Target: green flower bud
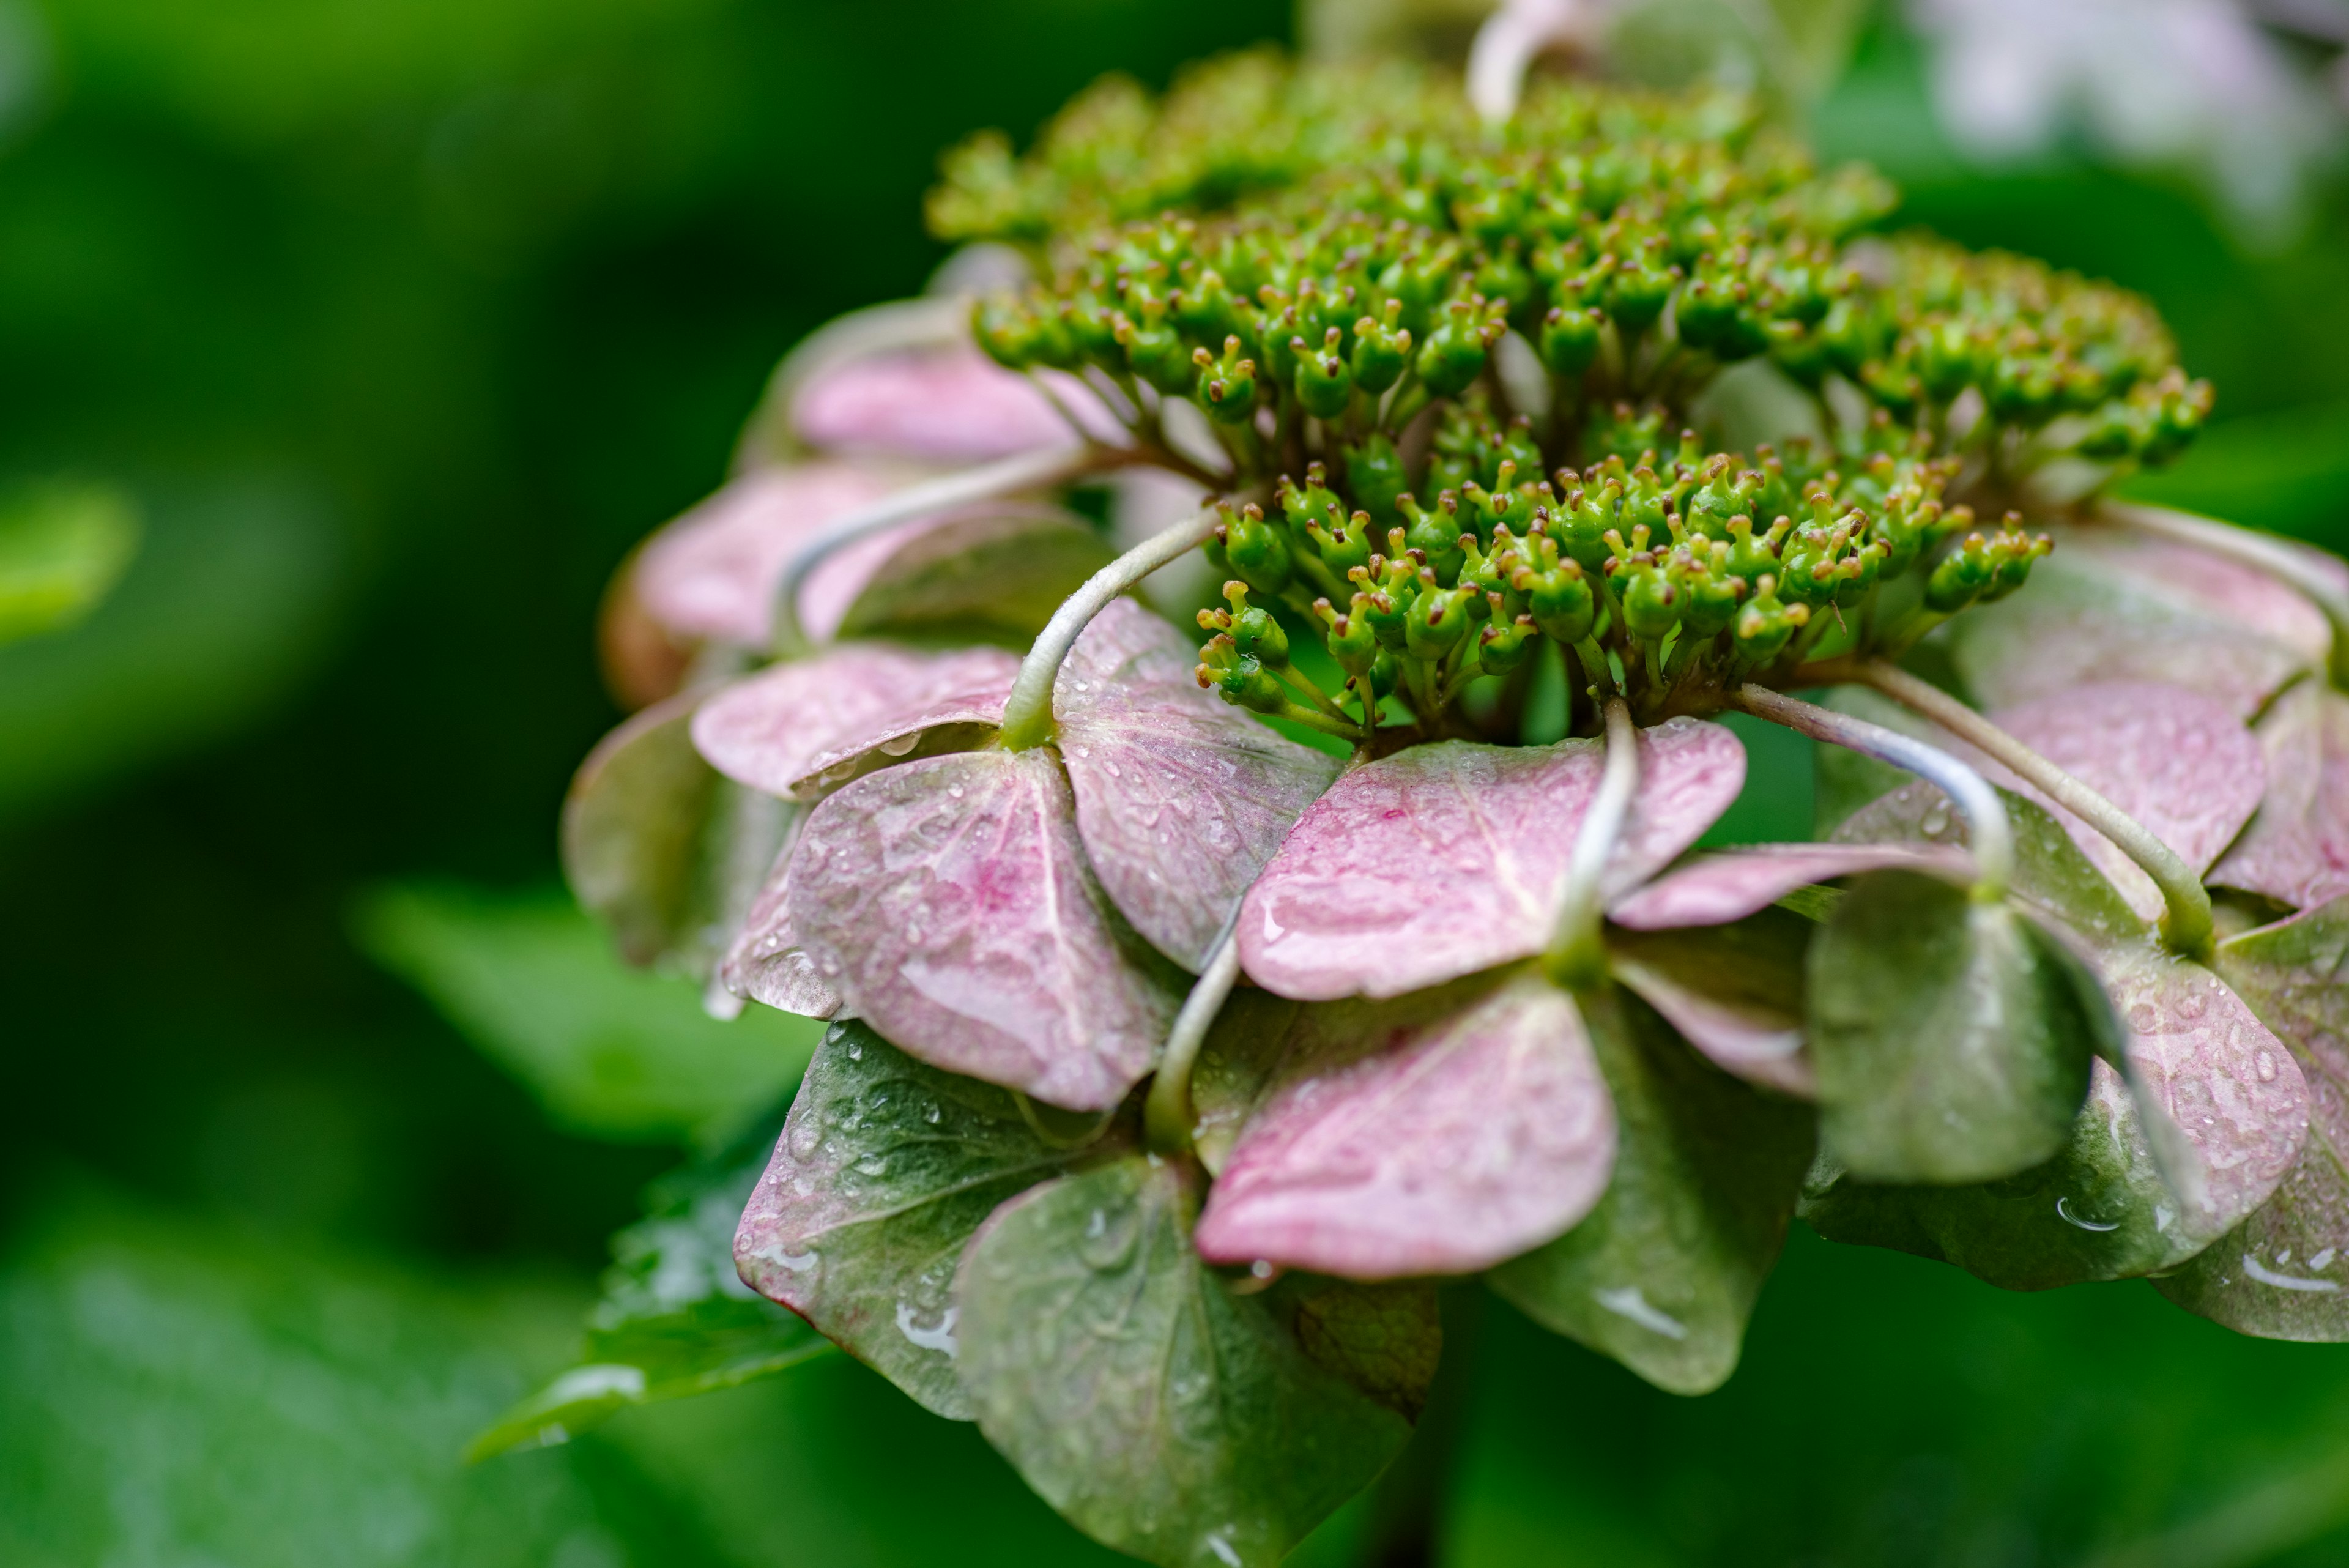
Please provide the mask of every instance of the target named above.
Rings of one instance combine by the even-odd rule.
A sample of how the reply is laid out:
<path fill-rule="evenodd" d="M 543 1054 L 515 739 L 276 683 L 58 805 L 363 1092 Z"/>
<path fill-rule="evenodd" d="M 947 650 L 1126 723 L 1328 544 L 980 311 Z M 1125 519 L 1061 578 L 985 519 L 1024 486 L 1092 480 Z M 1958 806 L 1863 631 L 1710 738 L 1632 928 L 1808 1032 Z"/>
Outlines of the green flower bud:
<path fill-rule="evenodd" d="M 1353 375 L 1347 361 L 1339 351 L 1341 335 L 1335 327 L 1327 329 L 1323 349 L 1309 353 L 1301 338 L 1291 341 L 1290 348 L 1299 360 L 1294 384 L 1299 401 L 1308 412 L 1326 421 L 1341 416 L 1350 405 L 1353 390 Z"/>
<path fill-rule="evenodd" d="M 1293 557 L 1286 528 L 1267 520 L 1261 509 L 1250 503 L 1235 516 L 1227 504 L 1222 507 L 1226 522 L 1216 532 L 1231 571 L 1256 591 L 1276 597 L 1287 587 L 1293 571 Z"/>
<path fill-rule="evenodd" d="M 1441 588 L 1434 585 L 1433 572 L 1423 573 L 1422 590 L 1411 608 L 1405 620 L 1406 649 L 1413 657 L 1432 660 L 1444 657 L 1459 645 L 1484 607 L 1483 598 L 1471 588 Z"/>
<path fill-rule="evenodd" d="M 1399 327 L 1402 306 L 1401 300 L 1390 299 L 1385 306 L 1383 322 L 1364 316 L 1355 323 L 1351 369 L 1356 384 L 1373 396 L 1382 395 L 1398 381 L 1410 364 L 1413 341 L 1411 332 Z"/>
<path fill-rule="evenodd" d="M 1357 593 L 1348 614 L 1339 614 L 1327 598 L 1316 599 L 1312 612 L 1323 623 L 1325 645 L 1334 659 L 1351 677 L 1368 673 L 1381 651 L 1375 633 L 1361 609 L 1362 594 Z"/>
<path fill-rule="evenodd" d="M 1745 592 L 1745 583 L 1728 570 L 1730 546 L 1725 543 L 1713 543 L 1702 560 L 1687 551 L 1676 551 L 1669 569 L 1679 597 L 1683 639 L 1710 639 L 1729 627 L 1735 618 Z"/>
<path fill-rule="evenodd" d="M 1123 312 L 1116 317 L 1113 330 L 1133 374 L 1166 395 L 1188 396 L 1199 374 L 1181 335 L 1166 321 L 1164 302 L 1150 296 L 1145 302 L 1142 322 Z"/>
<path fill-rule="evenodd" d="M 1192 340 L 1211 344 L 1235 337 L 1252 342 L 1256 335 L 1255 312 L 1245 299 L 1230 291 L 1222 274 L 1211 268 L 1198 273 L 1195 278 L 1169 296 L 1170 313 L 1178 327 Z"/>
<path fill-rule="evenodd" d="M 1347 483 L 1355 503 L 1365 510 L 1376 524 L 1390 524 L 1400 517 L 1399 502 L 1410 488 L 1402 459 L 1392 440 L 1384 434 L 1374 434 L 1340 449 Z"/>
<path fill-rule="evenodd" d="M 1423 561 L 1434 571 L 1440 583 L 1447 587 L 1455 583 L 1465 556 L 1459 544 L 1462 533 L 1456 497 L 1449 491 L 1442 493 L 1434 509 L 1423 509 L 1413 497 L 1404 496 L 1398 504 L 1406 524 L 1402 533 L 1403 547 L 1419 551 Z"/>
<path fill-rule="evenodd" d="M 1247 584 L 1235 580 L 1225 583 L 1223 592 L 1231 607 L 1229 611 L 1204 609 L 1197 613 L 1197 623 L 1203 630 L 1228 632 L 1237 651 L 1273 670 L 1286 668 L 1290 655 L 1286 631 L 1267 610 L 1248 605 Z"/>
<path fill-rule="evenodd" d="M 1996 574 L 1997 564 L 1992 557 L 1988 540 L 1979 532 L 1968 535 L 1959 546 L 1938 564 L 1929 576 L 1924 597 L 1927 608 L 1945 615 L 1953 614 L 1970 605 L 1990 586 Z"/>
<path fill-rule="evenodd" d="M 1541 359 L 1553 375 L 1568 381 L 1580 377 L 1595 360 L 1599 348 L 1604 313 L 1594 308 L 1554 306 L 1542 320 L 1537 344 Z"/>
<path fill-rule="evenodd" d="M 1478 663 L 1486 673 L 1504 675 L 1522 664 L 1532 651 L 1538 627 L 1530 615 L 1521 615 L 1512 619 L 1504 618 L 1500 595 L 1487 596 L 1489 623 L 1480 631 L 1476 652 Z"/>
<path fill-rule="evenodd" d="M 1204 648 L 1194 675 L 1202 688 L 1217 691 L 1226 701 L 1262 713 L 1278 713 L 1289 705 L 1286 689 L 1278 679 L 1266 670 L 1258 660 L 1239 653 L 1231 636 L 1218 633 Z"/>
<path fill-rule="evenodd" d="M 1446 309 L 1444 319 L 1427 337 L 1415 363 L 1420 379 L 1439 398 L 1457 397 L 1476 380 L 1485 369 L 1490 346 L 1499 338 L 1500 332 L 1478 318 L 1475 305 L 1466 300 L 1454 300 Z"/>
<path fill-rule="evenodd" d="M 1589 636 L 1595 625 L 1597 606 L 1590 581 L 1577 561 L 1557 558 L 1553 545 L 1544 566 L 1522 568 L 1513 576 L 1512 586 L 1525 597 L 1529 614 L 1540 630 L 1554 640 L 1570 646 Z"/>
<path fill-rule="evenodd" d="M 1765 574 L 1759 581 L 1754 597 L 1740 610 L 1733 628 L 1740 659 L 1749 665 L 1765 665 L 1781 655 L 1795 631 L 1807 624 L 1811 614 L 1806 605 L 1785 605 L 1776 597 L 1776 577 Z"/>
<path fill-rule="evenodd" d="M 1681 623 L 1681 597 L 1671 582 L 1647 552 L 1641 550 L 1619 562 L 1610 575 L 1612 589 L 1620 597 L 1625 629 L 1635 639 L 1659 642 Z"/>
<path fill-rule="evenodd" d="M 1726 568 L 1752 588 L 1764 575 L 1774 575 L 1782 570 L 1781 551 L 1792 526 L 1790 519 L 1781 515 L 1763 537 L 1755 538 L 1750 516 L 1734 516 L 1727 521 L 1728 545 Z"/>
<path fill-rule="evenodd" d="M 1213 421 L 1228 425 L 1243 424 L 1254 417 L 1257 387 L 1255 361 L 1240 357 L 1241 338 L 1234 335 L 1226 337 L 1221 358 L 1211 357 L 1204 347 L 1194 349 L 1192 358 L 1196 370 L 1195 400 Z"/>

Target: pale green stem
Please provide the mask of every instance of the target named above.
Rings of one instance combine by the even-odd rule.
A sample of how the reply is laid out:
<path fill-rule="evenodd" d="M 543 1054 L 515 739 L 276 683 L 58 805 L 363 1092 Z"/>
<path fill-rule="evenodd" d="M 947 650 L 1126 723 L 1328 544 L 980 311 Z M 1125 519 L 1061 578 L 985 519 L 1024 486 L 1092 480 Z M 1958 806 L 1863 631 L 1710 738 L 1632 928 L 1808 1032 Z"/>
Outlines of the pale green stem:
<path fill-rule="evenodd" d="M 1544 958 L 1545 970 L 1559 983 L 1576 992 L 1591 989 L 1605 980 L 1606 961 L 1601 934 L 1603 878 L 1628 818 L 1640 777 L 1636 729 L 1628 704 L 1619 696 L 1605 703 L 1605 763 L 1599 786 L 1583 819 L 1573 846 L 1565 886 Z"/>
<path fill-rule="evenodd" d="M 905 487 L 831 522 L 791 556 L 781 575 L 773 603 L 773 644 L 779 655 L 806 652 L 809 642 L 798 620 L 798 599 L 810 576 L 829 556 L 848 545 L 919 517 L 1025 491 L 1046 488 L 1133 461 L 1133 453 L 1089 443 L 1067 445 L 1023 453 Z"/>
<path fill-rule="evenodd" d="M 1053 688 L 1061 664 L 1089 622 L 1116 598 L 1156 570 L 1203 544 L 1223 522 L 1219 511 L 1208 509 L 1154 535 L 1097 572 L 1063 602 L 1036 640 L 1022 663 L 1007 702 L 999 741 L 1007 750 L 1020 751 L 1048 742 L 1053 736 Z"/>
<path fill-rule="evenodd" d="M 2152 878 L 2161 891 L 2167 909 L 2160 924 L 2165 942 L 2184 956 L 2207 961 L 2215 941 L 2210 899 L 2197 873 L 2158 837 L 2099 793 L 1992 723 L 1987 718 L 1922 680 L 1879 659 L 1858 664 L 1855 672 L 1868 684 L 1986 753 L 2081 818 L 2113 843 Z"/>
<path fill-rule="evenodd" d="M 1749 683 L 1730 693 L 1730 701 L 1744 711 L 1822 742 L 1837 745 L 1914 774 L 1941 789 L 1967 821 L 1969 844 L 1977 872 L 1971 896 L 1986 903 L 2003 898 L 2012 881 L 2014 856 L 2013 831 L 2004 805 L 1996 790 L 1977 772 L 1951 754 L 1900 732 Z"/>
<path fill-rule="evenodd" d="M 1144 1123 L 1150 1147 L 1166 1155 L 1188 1153 L 1192 1147 L 1196 1116 L 1190 1088 L 1197 1057 L 1214 1021 L 1237 983 L 1240 972 L 1236 912 L 1212 950 L 1206 964 L 1175 1017 L 1145 1102 Z"/>
<path fill-rule="evenodd" d="M 2336 681 L 2349 680 L 2349 596 L 2311 566 L 2308 548 L 2296 542 L 2172 509 L 2106 500 L 2097 507 L 2098 515 L 2123 525 L 2156 535 L 2231 559 L 2273 577 L 2304 596 L 2326 617 L 2333 633 L 2332 674 Z"/>

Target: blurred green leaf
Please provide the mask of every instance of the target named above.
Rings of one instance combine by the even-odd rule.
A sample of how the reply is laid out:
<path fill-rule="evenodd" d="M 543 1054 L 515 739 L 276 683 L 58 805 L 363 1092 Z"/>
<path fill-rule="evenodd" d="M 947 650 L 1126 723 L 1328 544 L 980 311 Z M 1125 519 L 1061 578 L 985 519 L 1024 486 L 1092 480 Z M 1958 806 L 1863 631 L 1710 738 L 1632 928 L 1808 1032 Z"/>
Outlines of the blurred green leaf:
<path fill-rule="evenodd" d="M 565 1308 L 562 1297 L 473 1280 L 458 1288 L 387 1266 L 338 1260 L 178 1216 L 144 1215 L 109 1200 L 76 1197 L 47 1210 L 0 1273 L 0 1559 L 17 1568 L 80 1568 L 94 1563 L 235 1564 L 237 1568 L 398 1568 L 450 1562 L 476 1568 L 656 1564 L 716 1568 L 729 1560 L 626 1459 L 611 1449 L 543 1456 L 526 1464 L 469 1470 L 459 1459 L 462 1440 L 519 1387 L 518 1360 L 540 1355 Z"/>
<path fill-rule="evenodd" d="M 521 1449 L 557 1445 L 624 1408 L 719 1391 L 783 1371 L 833 1350 L 833 1345 L 799 1316 L 758 1296 L 738 1278 L 733 1260 L 733 1239 L 745 1202 L 765 1167 L 777 1124 L 772 1119 L 722 1157 L 697 1163 L 657 1182 L 648 1195 L 647 1218 L 613 1237 L 615 1263 L 605 1278 L 603 1298 L 590 1315 L 581 1364 L 560 1375 L 543 1389 L 512 1407 L 476 1438 L 466 1452 L 474 1461 Z"/>
<path fill-rule="evenodd" d="M 2121 489 L 2126 495 L 2324 545 L 2336 550 L 2349 546 L 2349 403 L 2330 403 L 2223 421 L 2211 426 L 2174 466 L 2133 476 Z"/>
<path fill-rule="evenodd" d="M 1809 961 L 1807 1038 L 1818 1076 L 1822 1140 L 1836 1158 L 1867 1180 L 1958 1183 L 1997 1179 L 2037 1165 L 2062 1148 L 2087 1087 L 2094 1027 L 2048 940 L 2024 917 L 2002 905 L 1982 904 L 1943 881 L 1911 872 L 1884 870 L 1857 878 L 1814 940 Z"/>
<path fill-rule="evenodd" d="M 803 1069 L 825 1027 L 820 1023 L 754 1006 L 729 1023 L 708 1017 L 692 983 L 628 968 L 612 951 L 607 934 L 560 893 L 499 897 L 450 886 L 420 885 L 383 889 L 363 902 L 354 919 L 357 938 L 369 955 L 423 991 L 476 1045 L 537 1096 L 555 1122 L 576 1133 L 619 1141 L 659 1141 L 690 1135 L 722 1141 L 787 1091 Z"/>
<path fill-rule="evenodd" d="M 323 510 L 294 486 L 257 482 L 146 495 L 143 545 L 116 590 L 68 632 L 0 649 L 0 811 L 14 810 L 157 759 L 233 727 L 274 701 L 315 667 L 336 619 L 347 562 Z"/>
<path fill-rule="evenodd" d="M 0 644 L 74 626 L 86 617 L 116 586 L 138 549 L 140 527 L 135 508 L 126 493 L 110 486 L 60 483 L 24 487 L 0 500 Z"/>

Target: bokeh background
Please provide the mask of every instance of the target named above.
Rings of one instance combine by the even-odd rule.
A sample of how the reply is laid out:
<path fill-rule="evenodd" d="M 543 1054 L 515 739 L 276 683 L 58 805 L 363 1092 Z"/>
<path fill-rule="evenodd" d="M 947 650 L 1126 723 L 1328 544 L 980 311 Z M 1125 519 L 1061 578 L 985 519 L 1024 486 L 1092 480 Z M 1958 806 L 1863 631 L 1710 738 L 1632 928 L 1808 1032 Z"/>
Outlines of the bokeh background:
<path fill-rule="evenodd" d="M 688 984 L 622 972 L 559 889 L 554 823 L 569 770 L 616 716 L 592 658 L 598 593 L 632 543 L 720 482 L 736 430 L 781 352 L 833 313 L 917 290 L 940 256 L 918 220 L 937 150 L 978 125 L 1027 133 L 1068 94 L 1112 67 L 1159 84 L 1183 58 L 1293 33 L 1281 0 L 7 0 L 0 22 L 0 475 L 118 484 L 144 517 L 143 546 L 115 592 L 77 628 L 0 648 L 0 1562 L 31 1568 L 1050 1563 L 1110 1561 L 1038 1504 L 970 1428 L 938 1422 L 840 1356 L 704 1400 L 632 1412 L 568 1445 L 465 1467 L 465 1439 L 572 1355 L 611 1231 L 635 1219 L 647 1181 L 753 1122 L 787 1092 L 809 1036 L 778 1017 L 709 1024 Z M 1404 1477 L 1308 1545 L 1316 1563 L 2200 1565 L 2349 1562 L 2349 1351 L 2249 1342 L 2167 1307 L 2143 1282 L 2012 1297 L 1915 1259 L 1833 1248 L 1797 1230 L 1733 1384 L 1703 1401 L 1674 1400 L 1470 1291 L 1454 1298 L 1443 1415 Z M 1986 168 L 1963 153 L 1930 99 L 1930 57 L 1901 16 L 1858 7 L 1857 44 L 1805 109 L 1827 155 L 1871 157 L 1906 186 L 1905 219 L 2116 278 L 2157 298 L 2223 416 L 2194 454 L 2146 493 L 2339 547 L 2349 543 L 2349 186 L 2321 152 L 2293 151 L 2297 197 L 2247 205 L 2208 169 L 2115 161 L 2093 134 L 2058 134 Z M 1807 758 L 1775 740 L 1730 832 L 1800 837 L 1808 825 Z M 1383 1523 L 1431 1488 L 1433 1542 L 1400 1547 Z"/>

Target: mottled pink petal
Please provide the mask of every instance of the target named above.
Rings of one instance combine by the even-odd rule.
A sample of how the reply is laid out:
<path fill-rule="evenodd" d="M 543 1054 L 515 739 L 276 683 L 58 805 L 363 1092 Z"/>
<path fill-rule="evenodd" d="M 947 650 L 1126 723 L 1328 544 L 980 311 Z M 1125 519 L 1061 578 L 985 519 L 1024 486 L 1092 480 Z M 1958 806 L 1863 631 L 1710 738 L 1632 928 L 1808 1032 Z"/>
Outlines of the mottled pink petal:
<path fill-rule="evenodd" d="M 1568 996 L 1537 979 L 1525 976 L 1468 1003 L 1444 992 L 1383 1005 L 1355 1003 L 1310 1010 L 1300 1018 L 1280 1080 L 1244 1130 L 1211 1193 L 1195 1236 L 1201 1253 L 1213 1262 L 1259 1261 L 1358 1279 L 1474 1272 L 1552 1240 L 1586 1214 L 1604 1192 L 1617 1148 L 1614 1110 L 1579 1015 Z"/>
<path fill-rule="evenodd" d="M 843 999 L 823 980 L 790 924 L 791 865 L 803 822 L 795 824 L 718 971 L 719 980 L 733 994 L 799 1015 L 827 1020 L 843 1015 Z"/>
<path fill-rule="evenodd" d="M 1602 773 L 1602 743 L 1577 739 L 1545 747 L 1506 748 L 1454 742 L 1415 747 L 1346 773 L 1305 814 L 1245 900 L 1237 930 L 1245 971 L 1268 990 L 1300 1000 L 1396 996 L 1538 952 L 1548 939 L 1574 840 Z M 1619 895 L 1686 850 L 1735 798 L 1744 780 L 1744 753 L 1731 732 L 1711 723 L 1680 717 L 1640 734 L 1640 787 L 1604 886 Z"/>
<path fill-rule="evenodd" d="M 2231 710 L 2213 698 L 2173 685 L 2137 682 L 2094 683 L 1992 714 L 1994 723 L 2114 803 L 2165 843 L 2199 874 L 2210 866 L 2258 809 L 2267 775 L 2258 742 Z M 2076 843 L 2142 914 L 2158 915 L 2164 907 L 2157 887 L 2112 842 L 2035 791 L 2023 791 L 2063 823 Z"/>
<path fill-rule="evenodd" d="M 2150 535 L 2099 526 L 2057 527 L 2055 553 L 2034 567 L 2028 590 L 1968 612 L 1951 624 L 1954 660 L 1971 692 L 1986 708 L 2004 708 L 2060 694 L 2092 681 L 2149 680 L 2186 687 L 2215 699 L 2246 720 L 2281 686 L 2304 670 L 2324 667 L 2331 636 L 2323 616 L 2304 597 L 2256 568 Z"/>
<path fill-rule="evenodd" d="M 1094 529 L 1081 518 L 1059 507 L 997 501 L 917 518 L 843 546 L 811 571 L 797 600 L 801 629 L 812 642 L 947 628 L 959 633 L 978 622 L 1021 638 L 1033 637 L 1066 597 L 1114 557 Z"/>
<path fill-rule="evenodd" d="M 1073 824 L 1074 805 L 1057 761 L 1046 753 L 994 751 L 926 758 L 872 774 L 826 799 L 809 818 L 792 867 L 788 919 L 822 979 L 887 1039 L 920 1059 L 1075 1110 L 1114 1106 L 1147 1069 L 1171 1022 L 1176 1000 L 1159 981 L 1121 950 L 1108 904 L 1090 869 Z"/>
<path fill-rule="evenodd" d="M 2255 732 L 2266 761 L 2267 789 L 2257 814 L 2240 840 L 2210 873 L 2209 880 L 2305 909 L 2324 903 L 2349 890 L 2349 701 L 2315 680 L 2287 691 L 2261 721 Z"/>
<path fill-rule="evenodd" d="M 772 602 L 791 554 L 829 523 L 881 498 L 895 486 L 877 473 L 840 462 L 812 462 L 746 473 L 667 525 L 646 545 L 634 567 L 635 594 L 652 618 L 674 635 L 763 649 L 771 642 Z"/>
<path fill-rule="evenodd" d="M 2148 947 L 2133 953 L 2102 952 L 2089 959 L 2127 1033 L 2127 1051 L 2141 1085 L 2168 1115 L 2193 1149 L 2202 1192 L 2189 1195 L 2189 1232 L 2203 1241 L 2220 1236 L 2266 1202 L 2292 1168 L 2307 1137 L 2310 1111 L 2308 1085 L 2295 1059 L 2236 992 L 2209 971 Z"/>
<path fill-rule="evenodd" d="M 711 765 L 741 784 L 774 794 L 812 799 L 871 767 L 909 755 L 939 731 L 961 731 L 938 739 L 974 742 L 999 722 L 1019 660 L 1007 651 L 982 647 L 934 655 L 873 644 L 851 644 L 804 659 L 781 663 L 727 688 L 706 701 L 693 716 L 693 742 Z"/>
<path fill-rule="evenodd" d="M 1075 440 L 1075 433 L 1040 389 L 1024 377 L 1000 368 L 973 347 L 891 352 L 849 359 L 818 371 L 797 393 L 792 421 L 799 439 L 818 449 L 960 464 L 996 459 Z M 1061 377 L 1054 389 L 1097 436 L 1111 437 L 1118 430 L 1089 390 Z"/>
<path fill-rule="evenodd" d="M 1971 880 L 1975 874 L 1970 854 L 1948 846 L 1892 845 L 1769 844 L 1706 856 L 1673 870 L 1630 895 L 1609 911 L 1609 921 L 1630 929 L 1652 930 L 1720 925 L 1756 913 L 1801 888 L 1876 869 L 1899 867 L 1922 871 L 1957 880 Z"/>
<path fill-rule="evenodd" d="M 1302 813 L 1340 772 L 1340 761 L 1279 736 L 1196 683 L 1195 641 L 1132 599 L 1119 599 L 1088 625 L 1059 674 L 1055 694 L 1061 748 L 1076 797 L 1078 828 L 1105 889 L 1136 930 L 1168 956 L 1194 971 L 1200 970 L 1231 911 Z"/>

